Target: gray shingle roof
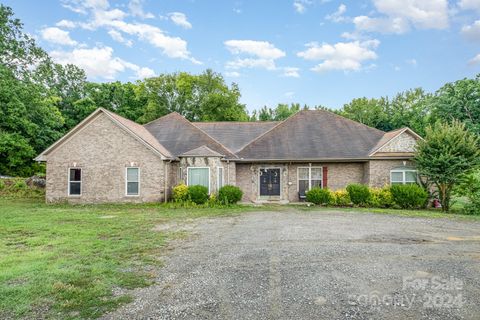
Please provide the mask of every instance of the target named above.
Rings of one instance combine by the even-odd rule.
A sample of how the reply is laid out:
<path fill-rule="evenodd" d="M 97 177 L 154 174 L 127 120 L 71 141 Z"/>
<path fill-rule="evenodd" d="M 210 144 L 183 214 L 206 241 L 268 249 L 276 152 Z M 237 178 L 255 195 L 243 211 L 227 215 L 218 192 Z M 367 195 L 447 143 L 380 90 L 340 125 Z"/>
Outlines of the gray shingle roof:
<path fill-rule="evenodd" d="M 347 159 L 368 158 L 369 152 L 385 134 L 384 132 L 345 118 L 330 112 L 321 110 L 310 110 L 299 112 L 255 139 L 236 153 L 239 158 L 256 160 L 265 159 L 278 160 L 315 159 Z"/>
<path fill-rule="evenodd" d="M 272 128 L 280 122 L 276 121 L 258 121 L 256 122 L 194 122 L 193 124 L 234 152 L 238 151 L 254 139 Z"/>
<path fill-rule="evenodd" d="M 175 112 L 169 114 L 144 125 L 144 126 L 158 141 L 161 144 L 170 151 L 173 155 L 178 156 L 186 152 L 202 146 L 206 146 L 212 150 L 229 158 L 235 158 L 236 156 L 227 148 L 187 120 L 182 116 Z"/>
<path fill-rule="evenodd" d="M 202 146 L 201 146 L 192 150 L 182 153 L 184 154 L 178 155 L 181 157 L 197 156 L 210 157 L 223 157 L 223 155 L 217 152 L 216 152 L 204 145 Z"/>

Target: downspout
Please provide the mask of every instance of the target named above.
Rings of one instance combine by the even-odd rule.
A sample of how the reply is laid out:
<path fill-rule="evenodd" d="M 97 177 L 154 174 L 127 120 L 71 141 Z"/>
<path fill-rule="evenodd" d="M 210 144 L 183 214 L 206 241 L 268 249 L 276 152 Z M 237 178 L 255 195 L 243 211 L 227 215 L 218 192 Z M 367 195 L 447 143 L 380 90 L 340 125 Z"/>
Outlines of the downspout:
<path fill-rule="evenodd" d="M 164 203 L 167 203 L 168 199 L 168 189 L 167 191 L 168 185 L 168 169 L 171 164 L 172 160 L 171 159 L 168 163 L 168 165 L 165 165 L 165 170 L 164 187 Z"/>

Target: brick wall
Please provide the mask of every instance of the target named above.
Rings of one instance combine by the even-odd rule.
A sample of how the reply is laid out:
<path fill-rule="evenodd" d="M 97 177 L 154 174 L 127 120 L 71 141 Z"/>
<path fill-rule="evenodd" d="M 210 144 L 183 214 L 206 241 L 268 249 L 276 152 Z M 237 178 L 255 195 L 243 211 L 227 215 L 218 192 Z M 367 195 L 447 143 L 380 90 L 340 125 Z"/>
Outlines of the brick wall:
<path fill-rule="evenodd" d="M 164 196 L 164 177 L 165 163 L 149 149 L 118 126 L 104 114 L 100 113 L 99 115 L 68 140 L 59 146 L 47 156 L 47 174 L 46 197 L 47 202 L 60 201 L 66 201 L 76 203 L 122 202 L 145 202 L 162 201 Z M 125 168 L 132 165 L 140 167 L 140 196 L 125 196 Z M 82 169 L 82 196 L 68 196 L 68 168 L 75 165 Z"/>

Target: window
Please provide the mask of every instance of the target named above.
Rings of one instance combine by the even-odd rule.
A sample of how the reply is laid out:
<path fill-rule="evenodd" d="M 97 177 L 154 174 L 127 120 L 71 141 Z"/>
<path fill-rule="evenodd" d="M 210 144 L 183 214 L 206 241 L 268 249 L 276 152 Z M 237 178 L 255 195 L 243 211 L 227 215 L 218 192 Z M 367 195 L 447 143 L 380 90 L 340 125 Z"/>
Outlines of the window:
<path fill-rule="evenodd" d="M 298 170 L 298 191 L 302 194 L 314 187 L 322 187 L 322 167 L 299 167 Z"/>
<path fill-rule="evenodd" d="M 126 169 L 126 195 L 129 196 L 135 196 L 139 195 L 139 179 L 140 181 L 139 172 L 139 168 L 133 167 L 129 167 L 127 168 Z"/>
<path fill-rule="evenodd" d="M 81 195 L 81 180 L 82 176 L 80 168 L 70 168 L 69 171 L 69 180 L 68 191 L 69 195 Z"/>
<path fill-rule="evenodd" d="M 189 167 L 187 170 L 187 184 L 188 186 L 197 185 L 201 185 L 207 187 L 210 193 L 210 169 L 207 167 Z"/>
<path fill-rule="evenodd" d="M 218 167 L 217 170 L 217 190 L 224 186 L 224 168 L 222 167 Z"/>
<path fill-rule="evenodd" d="M 184 182 L 183 173 L 183 169 L 184 168 L 180 167 L 178 169 L 178 184 L 180 184 Z"/>
<path fill-rule="evenodd" d="M 401 168 L 397 168 L 390 171 L 390 181 L 392 185 L 395 184 L 412 184 L 417 183 L 417 172 L 415 169 L 406 167 L 399 167 Z"/>

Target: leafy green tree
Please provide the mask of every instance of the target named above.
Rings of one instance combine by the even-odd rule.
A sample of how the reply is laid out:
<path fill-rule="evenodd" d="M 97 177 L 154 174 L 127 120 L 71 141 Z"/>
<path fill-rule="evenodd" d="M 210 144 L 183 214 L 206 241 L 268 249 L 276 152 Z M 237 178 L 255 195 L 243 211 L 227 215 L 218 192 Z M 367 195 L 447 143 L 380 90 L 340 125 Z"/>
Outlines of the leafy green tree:
<path fill-rule="evenodd" d="M 248 116 L 245 106 L 239 102 L 240 96 L 240 92 L 237 85 L 227 86 L 221 74 L 208 70 L 199 75 L 193 75 L 186 72 L 170 74 L 164 74 L 157 77 L 149 78 L 139 82 L 136 92 L 136 98 L 145 105 L 143 114 L 139 119 L 140 122 L 147 122 L 174 111 L 183 115 L 188 119 L 192 121 L 248 121 Z"/>
<path fill-rule="evenodd" d="M 343 116 L 353 120 L 378 129 L 387 131 L 391 130 L 391 125 L 388 121 L 388 116 L 386 112 L 388 102 L 388 98 L 373 99 L 369 99 L 364 97 L 362 98 L 353 99 L 350 103 L 344 105 L 342 109 L 337 113 Z"/>
<path fill-rule="evenodd" d="M 452 191 L 456 184 L 460 182 L 462 177 L 471 172 L 480 166 L 480 159 L 479 138 L 465 128 L 465 125 L 457 120 L 453 120 L 451 124 L 437 122 L 432 126 L 427 126 L 425 139 L 418 142 L 414 159 L 419 173 L 427 178 L 434 183 L 438 190 L 440 200 L 443 211 L 449 211 Z"/>
<path fill-rule="evenodd" d="M 468 129 L 477 134 L 480 135 L 480 74 L 473 79 L 467 79 L 467 78 L 451 83 L 447 83 L 436 92 L 435 96 L 432 100 L 434 119 L 443 119 L 450 122 L 456 119 L 462 121 Z"/>

